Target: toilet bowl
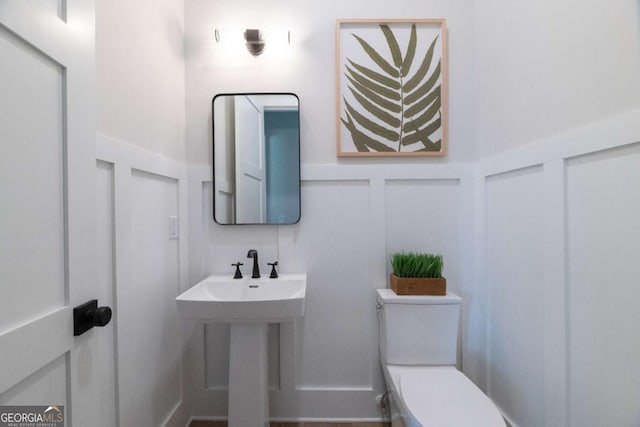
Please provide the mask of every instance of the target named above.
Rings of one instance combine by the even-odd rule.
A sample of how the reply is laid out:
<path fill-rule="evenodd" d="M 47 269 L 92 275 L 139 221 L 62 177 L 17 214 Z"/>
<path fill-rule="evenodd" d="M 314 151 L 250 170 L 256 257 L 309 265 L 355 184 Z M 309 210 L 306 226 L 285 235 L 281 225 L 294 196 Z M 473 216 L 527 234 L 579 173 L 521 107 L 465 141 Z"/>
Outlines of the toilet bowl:
<path fill-rule="evenodd" d="M 461 298 L 449 291 L 446 296 L 399 296 L 389 289 L 377 289 L 380 336 L 380 353 L 383 371 L 389 394 L 392 427 L 505 427 L 505 423 L 498 409 L 488 397 L 460 371 L 456 369 L 457 348 Z"/>

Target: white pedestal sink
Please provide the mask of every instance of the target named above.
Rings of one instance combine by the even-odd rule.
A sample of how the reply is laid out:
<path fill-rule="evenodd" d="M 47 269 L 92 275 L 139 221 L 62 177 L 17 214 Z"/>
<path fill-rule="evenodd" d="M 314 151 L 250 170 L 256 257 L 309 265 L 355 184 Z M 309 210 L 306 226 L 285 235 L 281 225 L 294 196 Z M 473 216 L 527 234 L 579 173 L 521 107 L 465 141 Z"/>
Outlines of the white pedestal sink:
<path fill-rule="evenodd" d="M 206 323 L 230 323 L 229 402 L 229 427 L 244 427 L 248 426 L 269 427 L 267 339 L 268 323 L 291 321 L 304 315 L 306 288 L 306 274 L 284 274 L 274 280 L 267 277 L 256 279 L 247 278 L 234 279 L 229 276 L 210 276 L 197 284 L 176 298 L 178 310 L 181 317 Z"/>

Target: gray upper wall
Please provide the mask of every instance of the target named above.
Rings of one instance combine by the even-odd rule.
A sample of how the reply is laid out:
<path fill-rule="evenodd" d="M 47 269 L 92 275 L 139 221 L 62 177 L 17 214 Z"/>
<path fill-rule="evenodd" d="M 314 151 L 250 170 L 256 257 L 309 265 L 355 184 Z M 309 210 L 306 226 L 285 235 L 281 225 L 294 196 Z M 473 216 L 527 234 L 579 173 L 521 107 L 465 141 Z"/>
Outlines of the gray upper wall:
<path fill-rule="evenodd" d="M 303 163 L 336 163 L 335 23 L 337 18 L 446 18 L 449 31 L 449 91 L 450 111 L 449 115 L 450 143 L 449 155 L 445 158 L 411 160 L 403 158 L 403 162 L 438 163 L 471 161 L 475 158 L 473 92 L 473 16 L 472 3 L 468 0 L 405 0 L 394 2 L 380 0 L 358 1 L 329 0 L 321 2 L 287 0 L 275 1 L 236 0 L 232 2 L 223 0 L 189 0 L 185 2 L 187 125 L 187 159 L 190 164 L 209 164 L 211 156 L 211 122 L 210 101 L 215 94 L 223 92 L 280 91 L 294 92 L 300 97 L 301 119 L 301 157 Z M 248 53 L 240 40 L 236 49 L 214 42 L 213 33 L 215 28 L 278 28 L 291 30 L 292 40 L 291 46 L 283 52 L 269 51 L 269 43 L 262 56 L 255 58 Z"/>
<path fill-rule="evenodd" d="M 505 0 L 466 0 L 338 1 L 314 2 L 287 0 L 256 2 L 252 0 L 201 0 L 144 2 L 118 0 L 97 3 L 96 34 L 97 117 L 99 131 L 165 156 L 193 164 L 210 163 L 211 125 L 210 100 L 216 93 L 234 91 L 294 91 L 301 97 L 302 155 L 303 163 L 335 163 L 335 19 L 340 18 L 446 18 L 449 32 L 449 155 L 442 159 L 403 160 L 407 162 L 469 162 L 640 107 L 640 8 L 638 0 L 548 0 L 518 4 Z M 284 28 L 292 31 L 292 44 L 281 56 L 268 51 L 256 59 L 242 49 L 227 49 L 213 41 L 214 28 Z"/>

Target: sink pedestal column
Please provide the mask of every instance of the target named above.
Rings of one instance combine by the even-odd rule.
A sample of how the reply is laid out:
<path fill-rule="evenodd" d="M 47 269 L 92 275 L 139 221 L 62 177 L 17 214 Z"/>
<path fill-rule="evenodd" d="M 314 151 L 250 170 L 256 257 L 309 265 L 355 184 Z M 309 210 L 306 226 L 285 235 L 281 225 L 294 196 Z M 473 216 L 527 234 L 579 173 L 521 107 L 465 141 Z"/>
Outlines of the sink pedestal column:
<path fill-rule="evenodd" d="M 229 378 L 228 411 L 229 427 L 245 427 L 249 426 L 264 427 L 269 427 L 268 374 L 268 323 L 232 323 L 230 327 Z"/>

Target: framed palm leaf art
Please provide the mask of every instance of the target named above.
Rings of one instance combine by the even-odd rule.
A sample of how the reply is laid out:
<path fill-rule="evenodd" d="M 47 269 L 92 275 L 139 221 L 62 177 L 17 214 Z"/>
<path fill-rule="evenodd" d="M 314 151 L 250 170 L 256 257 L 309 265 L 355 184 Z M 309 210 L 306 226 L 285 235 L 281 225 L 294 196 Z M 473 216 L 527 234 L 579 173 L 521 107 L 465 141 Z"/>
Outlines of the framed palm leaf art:
<path fill-rule="evenodd" d="M 338 20 L 336 26 L 336 69 L 337 153 L 339 157 L 358 156 L 444 156 L 447 152 L 447 94 L 446 21 L 442 19 L 394 19 L 390 20 Z"/>

